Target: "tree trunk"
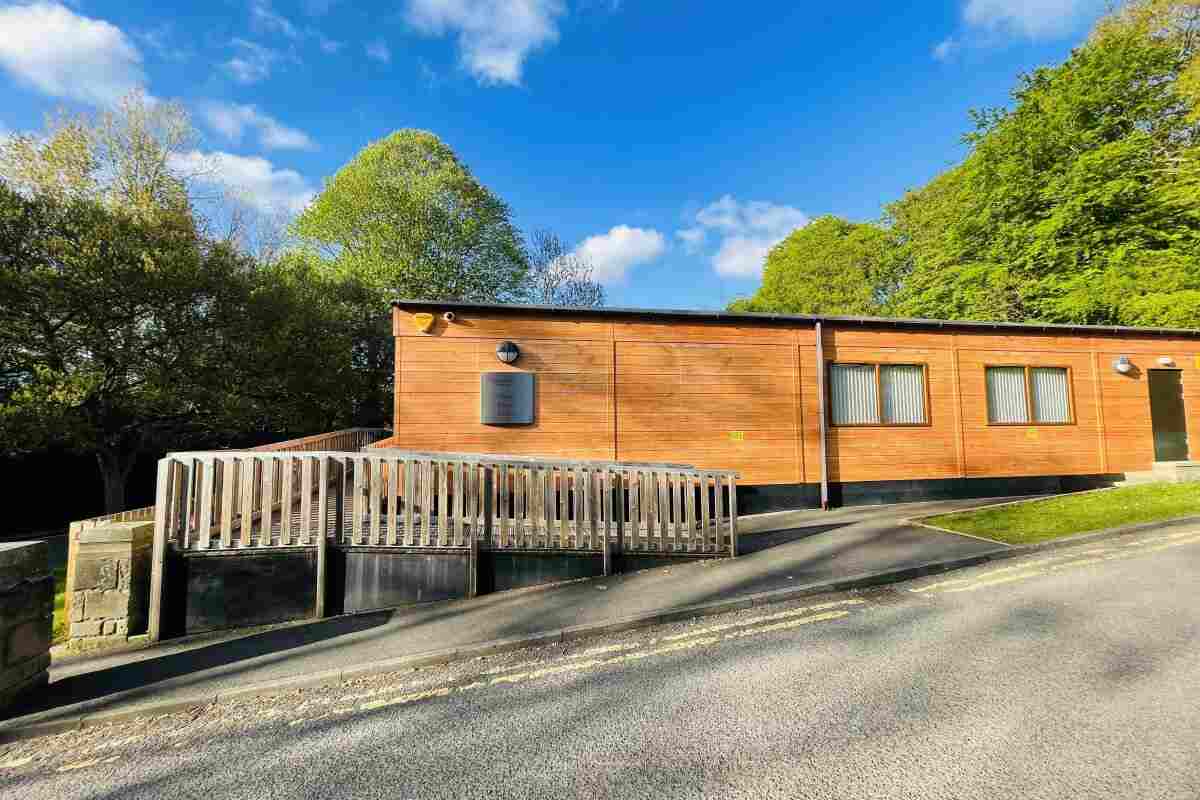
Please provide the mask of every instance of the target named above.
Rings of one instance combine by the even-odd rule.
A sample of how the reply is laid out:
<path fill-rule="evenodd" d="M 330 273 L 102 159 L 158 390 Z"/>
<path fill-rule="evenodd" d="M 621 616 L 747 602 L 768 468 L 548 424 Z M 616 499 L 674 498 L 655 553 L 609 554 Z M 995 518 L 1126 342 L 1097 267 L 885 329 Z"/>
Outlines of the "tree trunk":
<path fill-rule="evenodd" d="M 102 478 L 105 504 L 105 513 L 112 514 L 125 510 L 127 480 L 136 458 L 136 453 L 126 453 L 110 449 L 100 449 L 96 455 Z"/>

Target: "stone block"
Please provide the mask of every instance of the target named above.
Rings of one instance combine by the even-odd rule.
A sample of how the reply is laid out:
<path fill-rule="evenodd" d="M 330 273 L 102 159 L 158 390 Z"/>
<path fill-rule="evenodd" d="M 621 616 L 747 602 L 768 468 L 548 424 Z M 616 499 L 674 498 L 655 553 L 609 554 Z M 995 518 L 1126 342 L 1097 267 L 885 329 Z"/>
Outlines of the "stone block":
<path fill-rule="evenodd" d="M 84 620 L 86 621 L 72 623 L 70 629 L 70 634 L 71 638 L 80 637 L 100 636 L 102 632 L 102 620 Z"/>
<path fill-rule="evenodd" d="M 49 667 L 51 658 L 48 652 L 32 658 L 0 669 L 0 686 L 10 686 L 26 680 L 45 670 Z"/>
<path fill-rule="evenodd" d="M 8 632 L 5 648 L 5 666 L 12 665 L 49 651 L 51 637 L 52 619 L 45 617 L 18 624 Z"/>
<path fill-rule="evenodd" d="M 85 590 L 84 619 L 102 619 L 124 617 L 128 615 L 129 601 L 129 594 L 115 590 L 102 592 Z"/>
<path fill-rule="evenodd" d="M 45 540 L 35 542 L 20 542 L 0 543 L 0 591 L 4 591 L 27 580 L 41 578 L 49 573 L 49 550 Z"/>
<path fill-rule="evenodd" d="M 121 636 L 127 636 L 129 631 L 129 619 L 119 619 L 115 621 L 115 634 Z"/>
<path fill-rule="evenodd" d="M 110 556 L 92 556 L 86 553 L 82 553 L 77 557 L 74 589 L 78 591 L 87 590 L 107 590 L 116 589 L 118 585 L 118 559 Z"/>
<path fill-rule="evenodd" d="M 0 621 L 11 623 L 30 618 L 41 617 L 53 611 L 53 578 L 47 575 L 41 578 L 27 579 L 0 591 Z"/>
<path fill-rule="evenodd" d="M 111 635 L 115 634 L 117 625 L 117 620 L 113 619 L 108 619 L 103 622 L 102 631 L 102 635 Z"/>
<path fill-rule="evenodd" d="M 129 593 L 131 584 L 131 559 L 124 558 L 117 561 L 118 573 L 116 588 L 120 591 Z"/>
<path fill-rule="evenodd" d="M 74 592 L 69 603 L 69 622 L 76 622 L 84 620 L 84 592 Z"/>

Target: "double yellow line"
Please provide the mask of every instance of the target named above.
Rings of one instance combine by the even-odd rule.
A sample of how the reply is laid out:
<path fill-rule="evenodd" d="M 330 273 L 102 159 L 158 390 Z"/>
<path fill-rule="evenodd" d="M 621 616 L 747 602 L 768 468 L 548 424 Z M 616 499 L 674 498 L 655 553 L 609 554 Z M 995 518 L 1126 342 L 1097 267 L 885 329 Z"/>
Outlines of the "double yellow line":
<path fill-rule="evenodd" d="M 948 594 L 972 591 L 1050 574 L 1063 569 L 1080 567 L 1116 560 L 1122 560 L 1185 545 L 1200 543 L 1200 530 L 1188 530 L 1107 546 L 1094 547 L 999 568 L 970 577 L 948 579 L 908 589 L 912 593 Z"/>

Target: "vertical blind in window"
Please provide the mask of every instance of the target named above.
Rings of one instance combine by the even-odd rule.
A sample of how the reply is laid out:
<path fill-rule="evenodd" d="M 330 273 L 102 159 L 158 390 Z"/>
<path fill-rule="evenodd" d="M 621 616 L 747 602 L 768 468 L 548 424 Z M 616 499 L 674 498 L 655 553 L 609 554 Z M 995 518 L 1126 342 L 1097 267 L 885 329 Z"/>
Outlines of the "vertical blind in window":
<path fill-rule="evenodd" d="M 1030 368 L 1030 383 L 1032 391 L 1033 415 L 1036 421 L 1042 423 L 1066 423 L 1070 421 L 1069 389 L 1066 368 Z"/>
<path fill-rule="evenodd" d="M 871 365 L 848 365 L 836 364 L 831 366 L 830 375 L 833 425 L 879 424 L 879 408 L 875 375 L 875 367 Z"/>
<path fill-rule="evenodd" d="M 880 365 L 880 379 L 883 422 L 889 424 L 919 424 L 925 422 L 925 408 L 924 369 L 917 365 Z"/>
<path fill-rule="evenodd" d="M 1049 424 L 1070 422 L 1070 392 L 1067 369 L 1059 367 L 986 367 L 986 381 L 989 422 L 995 424 L 1025 424 L 1031 422 Z"/>
<path fill-rule="evenodd" d="M 987 367 L 986 378 L 989 422 L 1003 424 L 1029 422 L 1026 390 L 1025 371 L 1024 367 Z"/>
<path fill-rule="evenodd" d="M 908 424 L 922 424 L 926 421 L 924 369 L 921 365 L 888 365 L 834 364 L 830 367 L 830 386 L 833 425 Z"/>

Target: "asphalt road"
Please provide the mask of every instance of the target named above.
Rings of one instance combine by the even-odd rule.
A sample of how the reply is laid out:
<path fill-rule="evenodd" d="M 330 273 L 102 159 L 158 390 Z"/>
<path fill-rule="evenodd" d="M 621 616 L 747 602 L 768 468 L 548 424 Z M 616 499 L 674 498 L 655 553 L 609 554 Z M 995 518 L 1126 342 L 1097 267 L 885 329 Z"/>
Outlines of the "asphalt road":
<path fill-rule="evenodd" d="M 1200 798 L 1200 529 L 1175 529 L 1023 558 L 868 592 L 834 595 L 582 642 L 401 674 L 46 737 L 0 748 L 0 796 L 7 798 L 266 797 L 297 798 L 643 797 Z"/>

